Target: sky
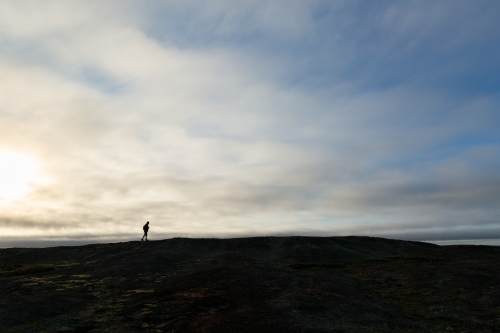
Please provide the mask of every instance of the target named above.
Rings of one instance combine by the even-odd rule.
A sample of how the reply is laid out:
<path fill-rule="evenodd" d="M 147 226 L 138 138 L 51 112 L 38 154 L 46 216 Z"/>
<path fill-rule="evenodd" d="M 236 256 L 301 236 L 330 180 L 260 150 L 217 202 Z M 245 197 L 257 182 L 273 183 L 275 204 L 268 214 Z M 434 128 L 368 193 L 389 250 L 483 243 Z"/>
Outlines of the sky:
<path fill-rule="evenodd" d="M 100 0 L 62 1 L 0 0 L 0 246 L 74 242 L 80 243 L 139 240 L 144 222 L 150 221 L 150 238 L 275 236 L 284 235 L 329 236 L 360 235 L 428 241 L 500 240 L 500 20 L 499 1 L 432 0 L 404 1 L 245 0 L 237 1 Z"/>

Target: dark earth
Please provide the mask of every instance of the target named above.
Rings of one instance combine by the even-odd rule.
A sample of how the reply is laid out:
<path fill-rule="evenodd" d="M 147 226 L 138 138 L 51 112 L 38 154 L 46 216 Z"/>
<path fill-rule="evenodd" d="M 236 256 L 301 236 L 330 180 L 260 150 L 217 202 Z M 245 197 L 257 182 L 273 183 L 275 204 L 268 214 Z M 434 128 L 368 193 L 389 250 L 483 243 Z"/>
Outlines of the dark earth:
<path fill-rule="evenodd" d="M 13 248 L 0 250 L 0 332 L 298 332 L 468 332 L 500 332 L 500 246 L 439 246 L 427 243 L 354 236 L 350 237 L 265 237 L 230 239 L 196 239 L 176 238 L 168 240 L 44 248 Z"/>

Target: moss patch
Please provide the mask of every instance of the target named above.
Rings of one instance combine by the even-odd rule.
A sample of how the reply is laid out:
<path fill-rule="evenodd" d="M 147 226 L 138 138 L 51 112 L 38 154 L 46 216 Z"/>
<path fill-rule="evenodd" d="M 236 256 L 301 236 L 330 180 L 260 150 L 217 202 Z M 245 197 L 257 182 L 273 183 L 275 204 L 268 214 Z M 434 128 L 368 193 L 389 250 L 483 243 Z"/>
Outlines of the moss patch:
<path fill-rule="evenodd" d="M 0 266 L 0 277 L 6 277 L 13 276 L 26 275 L 50 271 L 54 270 L 55 268 L 53 264 L 33 264 L 29 265 L 18 265 L 4 266 Z"/>

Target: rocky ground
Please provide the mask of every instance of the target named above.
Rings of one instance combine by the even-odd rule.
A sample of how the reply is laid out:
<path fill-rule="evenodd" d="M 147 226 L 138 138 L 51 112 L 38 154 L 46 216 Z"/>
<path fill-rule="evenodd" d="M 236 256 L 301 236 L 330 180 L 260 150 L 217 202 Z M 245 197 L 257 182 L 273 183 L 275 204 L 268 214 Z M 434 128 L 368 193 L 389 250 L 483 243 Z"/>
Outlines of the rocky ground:
<path fill-rule="evenodd" d="M 0 332 L 307 332 L 500 332 L 500 247 L 484 246 L 440 246 L 424 243 L 365 237 L 260 237 L 236 239 L 189 239 L 177 238 L 168 240 L 35 249 L 29 248 L 0 249 Z"/>

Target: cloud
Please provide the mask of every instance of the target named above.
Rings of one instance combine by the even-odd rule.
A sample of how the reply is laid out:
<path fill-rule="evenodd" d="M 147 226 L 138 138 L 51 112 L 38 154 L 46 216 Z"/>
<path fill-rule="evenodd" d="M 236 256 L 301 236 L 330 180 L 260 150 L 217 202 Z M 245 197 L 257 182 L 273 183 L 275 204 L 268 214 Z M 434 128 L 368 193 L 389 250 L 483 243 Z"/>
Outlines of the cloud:
<path fill-rule="evenodd" d="M 124 239 L 144 220 L 151 220 L 157 233 L 167 235 L 350 234 L 368 234 L 420 239 L 486 237 L 497 221 L 500 212 L 499 187 L 498 89 L 492 90 L 498 63 L 493 56 L 500 49 L 492 44 L 500 36 L 492 30 L 499 7 L 492 2 L 472 8 L 465 2 L 451 5 L 422 2 L 376 5 L 354 2 L 295 1 L 286 3 L 261 1 L 229 2 L 108 2 L 50 1 L 45 3 L 8 1 L 0 3 L 0 43 L 7 46 L 0 54 L 0 137 L 3 147 L 27 153 L 39 159 L 47 182 L 34 184 L 32 193 L 0 212 L 0 227 L 4 235 L 74 239 Z M 476 81 L 490 79 L 488 87 L 467 88 L 469 76 L 477 74 Z M 483 63 L 467 62 L 475 53 Z M 462 83 L 448 83 L 454 78 Z"/>

